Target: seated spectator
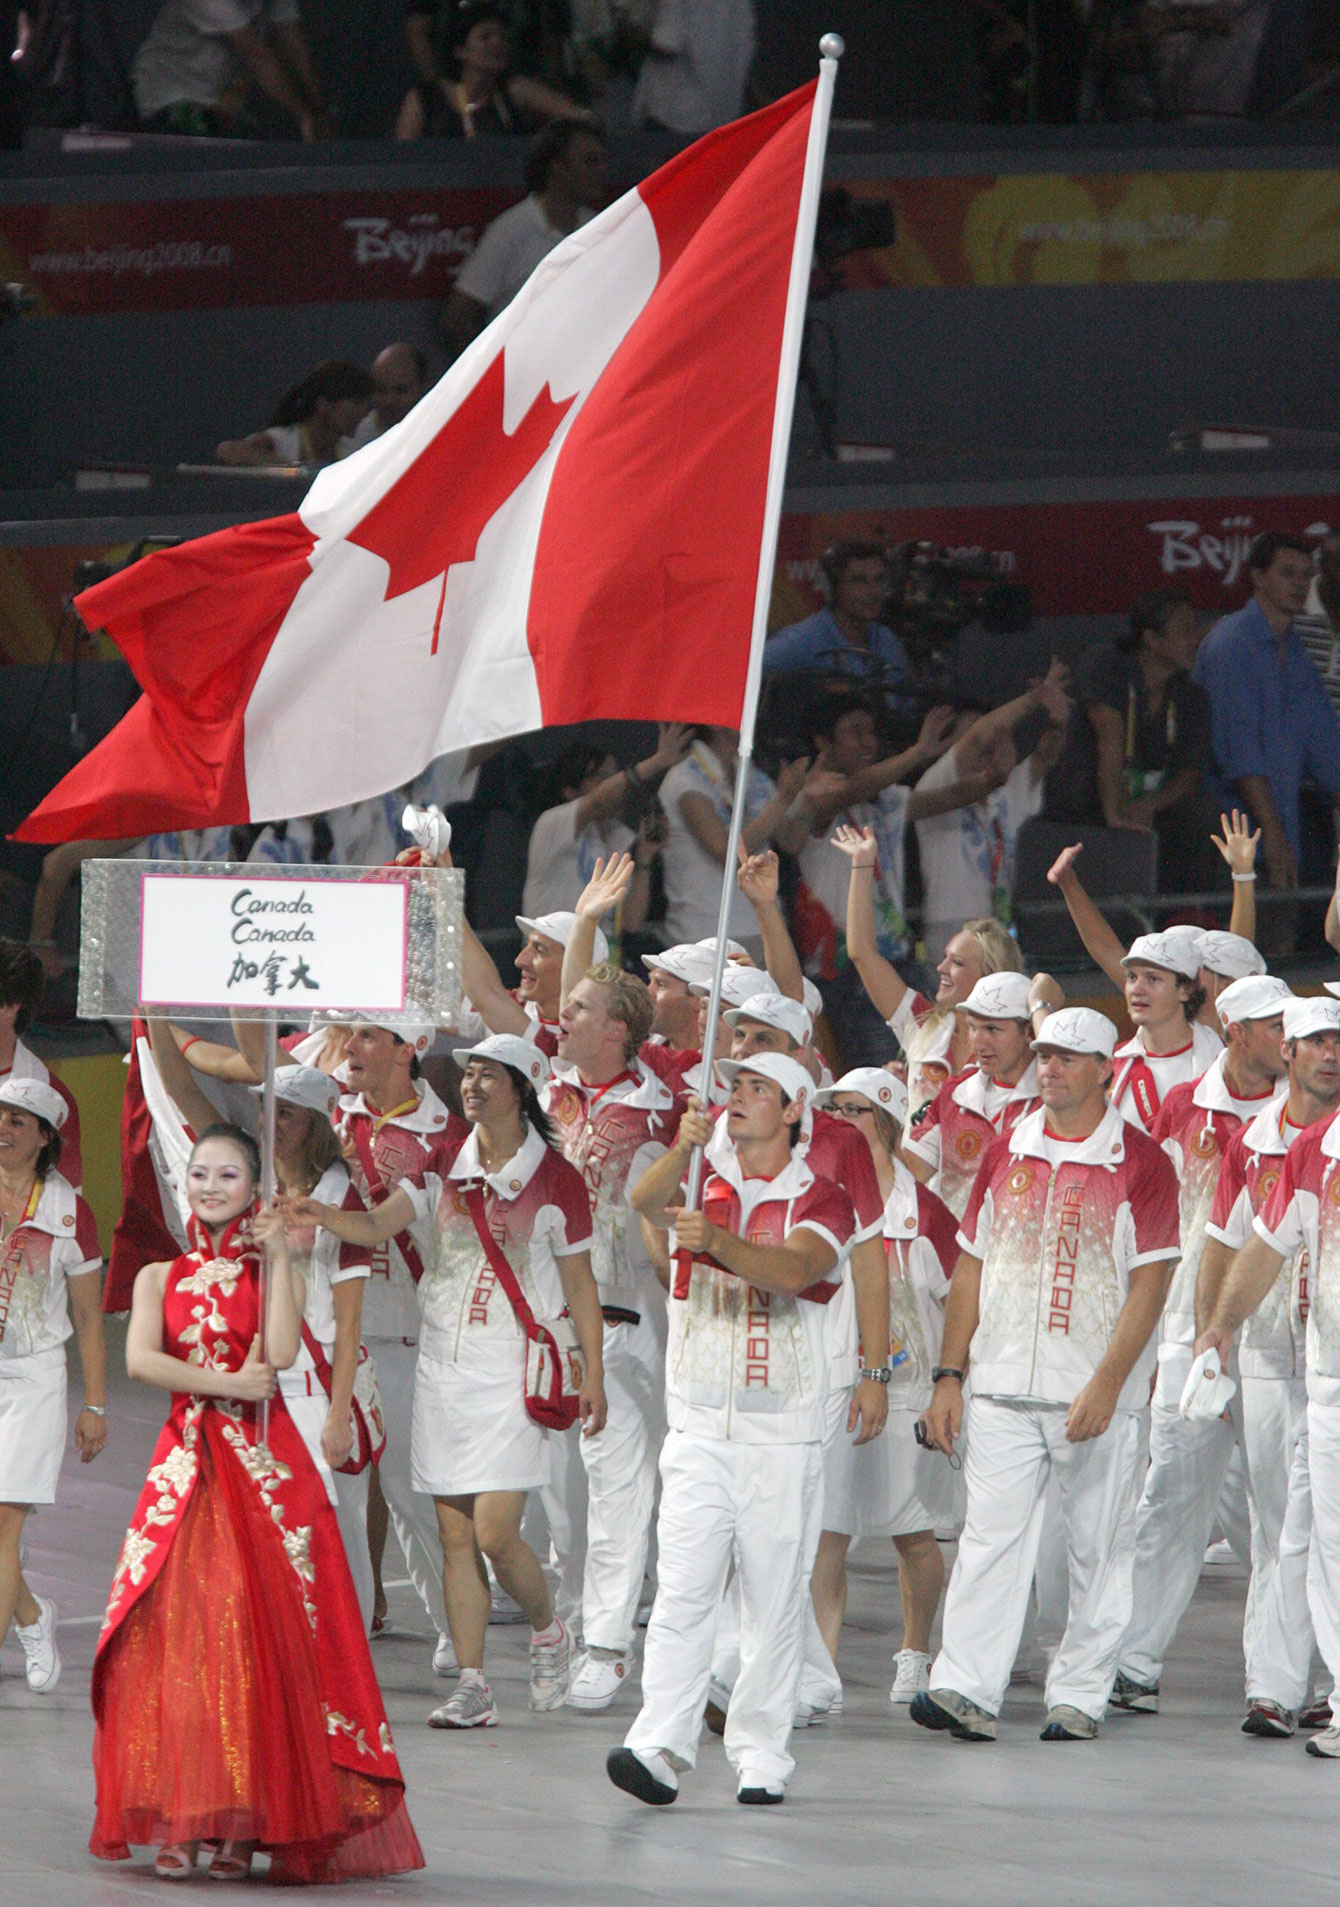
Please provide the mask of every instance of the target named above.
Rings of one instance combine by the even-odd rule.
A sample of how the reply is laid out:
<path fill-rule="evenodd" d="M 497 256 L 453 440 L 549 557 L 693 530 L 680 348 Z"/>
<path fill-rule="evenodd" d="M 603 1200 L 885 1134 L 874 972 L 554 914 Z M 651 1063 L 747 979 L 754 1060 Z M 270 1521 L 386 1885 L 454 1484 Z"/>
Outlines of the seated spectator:
<path fill-rule="evenodd" d="M 1214 754 L 1220 777 L 1217 792 L 1225 809 L 1241 802 L 1259 825 L 1269 882 L 1275 888 L 1297 887 L 1300 844 L 1299 790 L 1307 777 L 1333 797 L 1340 795 L 1340 724 L 1321 678 L 1293 623 L 1304 611 L 1313 575 L 1311 546 L 1302 538 L 1268 531 L 1255 539 L 1247 560 L 1253 596 L 1244 608 L 1222 618 L 1203 640 L 1195 664 L 1195 678 L 1208 693 L 1212 713 Z"/>
<path fill-rule="evenodd" d="M 845 539 L 830 546 L 820 559 L 821 579 L 828 605 L 800 622 L 777 631 L 765 644 L 763 664 L 765 672 L 815 672 L 862 678 L 887 688 L 905 682 L 910 673 L 907 655 L 897 635 L 877 619 L 889 595 L 890 577 L 887 555 L 879 543 Z"/>
<path fill-rule="evenodd" d="M 361 366 L 334 358 L 321 364 L 279 401 L 270 425 L 246 438 L 220 442 L 215 453 L 218 463 L 242 467 L 289 465 L 324 466 L 348 455 L 354 444 L 354 434 L 373 400 L 373 378 Z"/>
<path fill-rule="evenodd" d="M 683 724 L 662 725 L 656 751 L 642 762 L 622 770 L 606 749 L 577 741 L 564 750 L 553 767 L 553 790 L 562 798 L 539 815 L 530 838 L 522 914 L 533 918 L 564 911 L 591 880 L 596 862 L 632 850 L 636 836 L 620 815 L 644 792 L 651 796 L 665 775 L 686 756 L 691 733 Z M 649 898 L 649 866 L 639 866 L 621 908 L 621 926 L 629 932 L 641 927 L 646 918 Z"/>
<path fill-rule="evenodd" d="M 702 134 L 739 116 L 744 109 L 744 92 L 755 50 L 755 18 L 752 0 L 657 0 L 648 48 L 634 93 L 633 118 L 635 125 L 689 135 Z"/>
<path fill-rule="evenodd" d="M 428 364 L 424 352 L 411 342 L 396 342 L 383 349 L 372 362 L 372 405 L 353 432 L 352 447 L 356 449 L 382 435 L 405 417 L 427 391 L 429 384 Z"/>
<path fill-rule="evenodd" d="M 1340 712 L 1340 530 L 1331 530 L 1316 548 L 1316 569 L 1305 606 L 1295 625 L 1305 650 L 1319 671 L 1338 716 Z"/>
<path fill-rule="evenodd" d="M 1070 671 L 1054 660 L 1047 674 L 1016 699 L 992 711 L 960 711 L 948 750 L 916 782 L 914 799 L 937 793 L 987 769 L 997 784 L 986 798 L 915 819 L 923 888 L 923 941 L 925 962 L 937 967 L 948 943 L 966 918 L 992 917 L 1010 925 L 1016 842 L 1022 824 L 1042 810 L 1046 775 L 1059 759 L 1072 709 L 1066 686 Z M 1021 760 L 1017 750 L 1015 730 L 1041 713 L 1046 723 L 1031 752 Z"/>
<path fill-rule="evenodd" d="M 669 823 L 663 855 L 667 942 L 677 945 L 715 935 L 735 789 L 739 733 L 735 729 L 699 726 L 687 756 L 665 776 L 659 797 Z M 808 818 L 791 810 L 810 764 L 804 759 L 783 766 L 776 784 L 755 763 L 750 766 L 741 841 L 747 854 L 758 854 L 771 843 L 786 852 L 799 852 L 809 834 Z M 732 894 L 726 929 L 731 938 L 748 944 L 752 957 L 762 953 L 762 940 L 753 907 L 737 889 Z"/>
<path fill-rule="evenodd" d="M 1195 891 L 1218 884 L 1221 877 L 1208 844 L 1214 816 L 1200 784 L 1212 765 L 1208 698 L 1189 673 L 1196 659 L 1201 630 L 1189 602 L 1172 591 L 1149 591 L 1132 609 L 1129 629 L 1117 643 L 1087 650 L 1076 665 L 1074 687 L 1077 711 L 1047 789 L 1047 817 L 1121 828 L 1157 830 L 1160 844 L 1160 883 L 1165 891 Z"/>
<path fill-rule="evenodd" d="M 1147 0 L 1140 11 L 1141 27 L 1151 47 L 1155 112 L 1158 117 L 1224 117 L 1245 115 L 1254 85 L 1263 38 L 1271 10 L 1271 0 Z"/>
<path fill-rule="evenodd" d="M 590 120 L 588 111 L 531 75 L 515 71 L 507 8 L 490 0 L 459 0 L 458 4 L 434 5 L 431 0 L 411 1 L 407 8 L 406 35 L 411 57 L 420 78 L 406 95 L 395 125 L 395 138 L 402 140 L 520 134 L 545 121 L 567 119 Z"/>
<path fill-rule="evenodd" d="M 514 296 L 541 261 L 567 235 L 590 220 L 606 196 L 607 182 L 604 141 L 594 129 L 569 120 L 548 127 L 534 139 L 525 168 L 526 198 L 491 222 L 461 269 L 444 308 L 443 325 L 449 354 L 454 358 Z"/>
<path fill-rule="evenodd" d="M 136 106 L 145 131 L 202 137 L 253 136 L 243 117 L 247 80 L 252 81 L 294 121 L 300 137 L 307 142 L 331 136 L 331 121 L 301 19 L 298 0 L 164 0 L 134 60 L 132 77 Z"/>

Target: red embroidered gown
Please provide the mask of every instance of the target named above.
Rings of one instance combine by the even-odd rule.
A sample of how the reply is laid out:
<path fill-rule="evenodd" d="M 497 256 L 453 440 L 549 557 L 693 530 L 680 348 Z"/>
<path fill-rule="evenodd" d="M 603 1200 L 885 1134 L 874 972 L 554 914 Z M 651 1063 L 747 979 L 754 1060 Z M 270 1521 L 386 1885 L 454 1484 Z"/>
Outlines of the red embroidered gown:
<path fill-rule="evenodd" d="M 404 1804 L 404 1788 L 335 1519 L 322 1483 L 280 1397 L 271 1400 L 269 1448 L 259 1443 L 257 1406 L 176 1392 L 118 1563 L 93 1673 L 97 1810 L 90 1850 L 102 1859 L 128 1859 L 131 1846 L 227 1838 L 257 1842 L 271 1857 L 271 1878 L 299 1882 L 373 1877 L 425 1865 Z M 259 1325 L 257 1259 L 243 1220 L 226 1233 L 217 1252 L 193 1223 L 195 1250 L 174 1260 L 166 1280 L 163 1343 L 168 1354 L 217 1370 L 239 1370 Z"/>

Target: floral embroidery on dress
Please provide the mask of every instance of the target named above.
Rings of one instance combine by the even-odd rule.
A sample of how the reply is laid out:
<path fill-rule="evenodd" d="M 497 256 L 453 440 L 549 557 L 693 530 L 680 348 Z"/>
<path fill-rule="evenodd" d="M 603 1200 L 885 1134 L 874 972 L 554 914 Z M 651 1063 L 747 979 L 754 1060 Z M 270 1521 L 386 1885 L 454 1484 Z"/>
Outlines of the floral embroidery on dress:
<path fill-rule="evenodd" d="M 356 1726 L 351 1720 L 338 1711 L 327 1708 L 327 1731 L 329 1735 L 341 1735 L 354 1743 L 360 1753 L 375 1759 L 375 1750 L 368 1745 L 364 1729 Z M 385 1733 L 385 1724 L 381 1724 Z"/>

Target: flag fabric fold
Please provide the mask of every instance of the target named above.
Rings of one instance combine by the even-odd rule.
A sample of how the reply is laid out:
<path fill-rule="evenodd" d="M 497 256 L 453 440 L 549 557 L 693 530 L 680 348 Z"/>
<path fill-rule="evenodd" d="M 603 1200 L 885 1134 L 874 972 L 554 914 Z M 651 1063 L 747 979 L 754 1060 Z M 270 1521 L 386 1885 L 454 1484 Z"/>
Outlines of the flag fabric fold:
<path fill-rule="evenodd" d="M 220 532 L 147 557 L 76 599 L 86 624 L 106 631 L 126 656 L 145 694 L 127 716 L 17 829 L 19 839 L 53 841 L 286 818 L 346 805 L 408 781 L 440 753 L 533 729 L 592 718 L 669 719 L 737 725 L 746 681 L 784 321 L 815 85 L 700 140 L 559 245 L 509 304 L 399 426 L 316 478 L 297 514 Z"/>

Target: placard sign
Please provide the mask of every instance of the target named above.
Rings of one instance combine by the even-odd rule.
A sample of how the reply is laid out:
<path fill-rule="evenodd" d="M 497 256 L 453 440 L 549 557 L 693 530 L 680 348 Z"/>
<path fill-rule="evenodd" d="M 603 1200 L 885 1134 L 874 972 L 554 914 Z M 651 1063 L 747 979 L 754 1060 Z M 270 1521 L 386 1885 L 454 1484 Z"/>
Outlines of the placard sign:
<path fill-rule="evenodd" d="M 407 886 L 401 882 L 201 877 L 146 873 L 142 876 L 139 1000 L 158 1006 L 204 1005 L 219 1008 L 289 1008 L 298 1018 L 314 1010 L 405 1011 L 409 906 Z"/>

